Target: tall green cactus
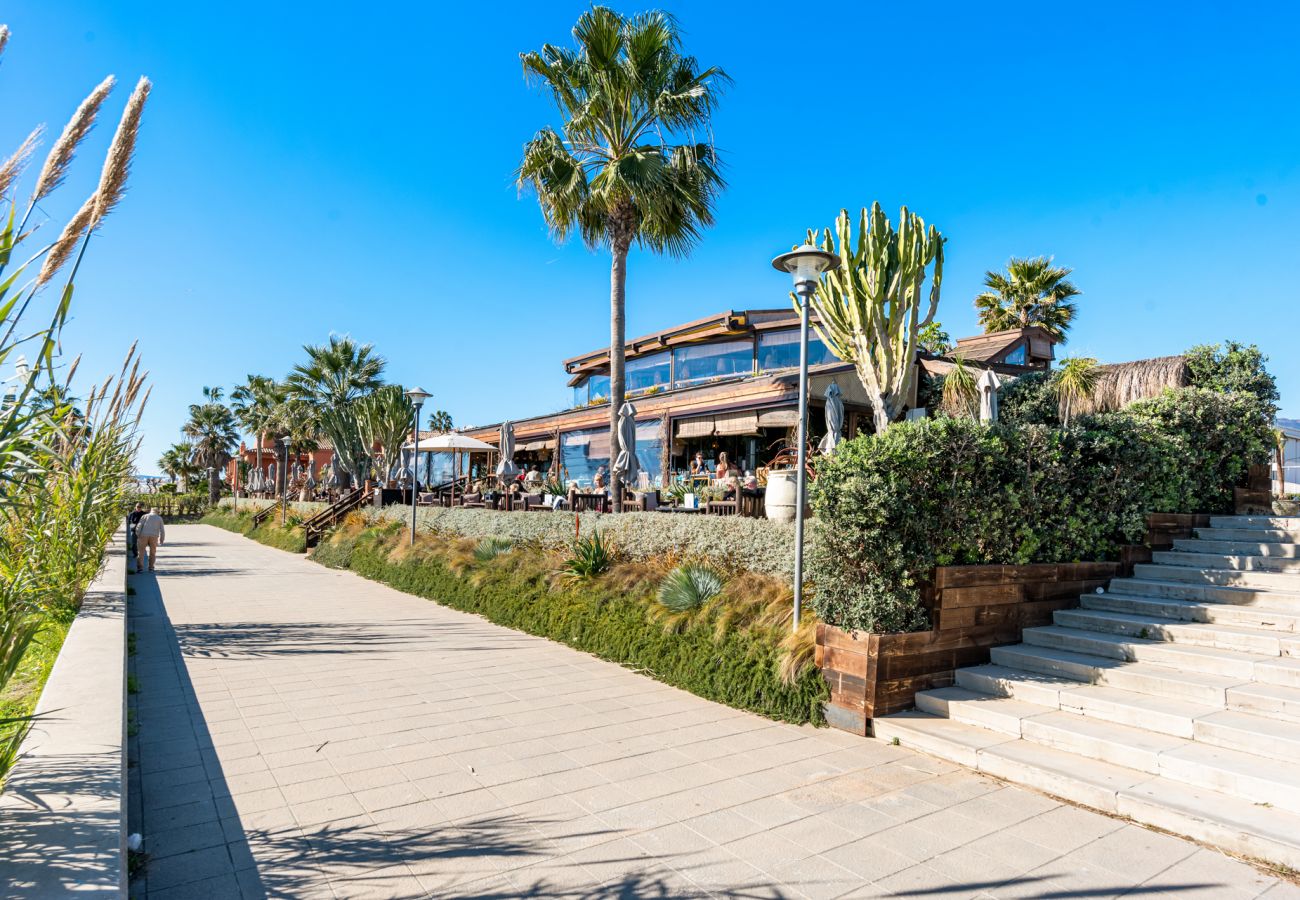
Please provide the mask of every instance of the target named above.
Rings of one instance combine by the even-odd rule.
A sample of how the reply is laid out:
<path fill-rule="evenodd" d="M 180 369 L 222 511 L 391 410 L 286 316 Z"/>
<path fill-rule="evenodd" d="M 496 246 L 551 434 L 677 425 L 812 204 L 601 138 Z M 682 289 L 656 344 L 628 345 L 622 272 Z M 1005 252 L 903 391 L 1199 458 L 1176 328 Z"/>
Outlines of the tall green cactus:
<path fill-rule="evenodd" d="M 843 265 L 822 275 L 811 304 L 820 321 L 813 326 L 824 342 L 841 360 L 852 363 L 871 398 L 876 433 L 880 433 L 902 415 L 916 376 L 917 333 L 933 320 L 939 302 L 945 237 L 903 206 L 897 232 L 877 202 L 869 209 L 861 209 L 856 242 L 852 238 L 852 223 L 847 209 L 841 210 L 833 231 L 827 228 L 818 241 L 815 231 L 808 231 L 808 242 L 840 255 Z M 933 280 L 927 297 L 921 293 L 929 264 L 933 263 Z"/>

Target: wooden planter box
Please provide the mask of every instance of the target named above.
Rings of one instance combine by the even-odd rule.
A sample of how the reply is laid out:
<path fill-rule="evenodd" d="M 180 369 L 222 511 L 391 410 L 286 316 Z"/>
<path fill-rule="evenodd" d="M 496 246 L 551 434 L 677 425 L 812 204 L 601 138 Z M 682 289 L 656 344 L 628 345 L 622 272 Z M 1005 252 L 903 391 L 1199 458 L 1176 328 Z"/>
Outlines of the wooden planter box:
<path fill-rule="evenodd" d="M 1022 628 L 1050 624 L 1054 610 L 1077 607 L 1079 595 L 1107 585 L 1111 578 L 1131 572 L 1133 563 L 1149 559 L 1149 549 L 1139 546 L 1118 562 L 936 567 L 933 584 L 923 593 L 934 627 L 928 632 L 892 634 L 851 633 L 820 623 L 816 634 L 816 661 L 831 689 L 831 699 L 824 708 L 829 725 L 859 734 L 869 734 L 870 719 L 912 707 L 917 691 L 953 685 L 957 668 L 989 663 L 989 648 L 1020 642 Z"/>

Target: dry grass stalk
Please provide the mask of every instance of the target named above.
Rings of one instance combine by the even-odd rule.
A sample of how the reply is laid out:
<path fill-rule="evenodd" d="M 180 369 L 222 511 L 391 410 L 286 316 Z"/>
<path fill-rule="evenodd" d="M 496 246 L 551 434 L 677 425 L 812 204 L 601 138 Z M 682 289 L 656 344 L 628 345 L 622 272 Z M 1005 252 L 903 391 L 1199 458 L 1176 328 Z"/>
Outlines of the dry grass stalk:
<path fill-rule="evenodd" d="M 1097 367 L 1097 381 L 1090 396 L 1078 399 L 1072 405 L 1072 415 L 1083 415 L 1118 410 L 1136 401 L 1160 395 L 1166 388 L 1186 386 L 1189 382 L 1189 372 L 1184 356 L 1168 356 Z"/>
<path fill-rule="evenodd" d="M 67 224 L 59 237 L 47 253 L 36 283 L 39 287 L 49 282 L 72 256 L 83 235 L 90 226 L 96 205 L 98 195 L 94 194 L 89 198 Z"/>
<path fill-rule="evenodd" d="M 114 208 L 124 195 L 137 140 L 144 106 L 151 88 L 151 83 L 147 78 L 141 77 L 126 106 L 105 161 L 96 195 L 97 199 L 90 225 L 91 230 L 98 228 L 104 218 Z"/>
<path fill-rule="evenodd" d="M 47 196 L 62 183 L 73 160 L 78 147 L 93 127 L 99 111 L 115 84 L 115 78 L 110 75 L 100 83 L 80 105 L 51 149 L 38 177 L 31 200 L 33 204 Z"/>
<path fill-rule="evenodd" d="M 0 195 L 6 194 L 21 174 L 40 140 L 44 130 L 44 126 L 38 126 L 28 136 L 13 154 L 0 167 Z"/>

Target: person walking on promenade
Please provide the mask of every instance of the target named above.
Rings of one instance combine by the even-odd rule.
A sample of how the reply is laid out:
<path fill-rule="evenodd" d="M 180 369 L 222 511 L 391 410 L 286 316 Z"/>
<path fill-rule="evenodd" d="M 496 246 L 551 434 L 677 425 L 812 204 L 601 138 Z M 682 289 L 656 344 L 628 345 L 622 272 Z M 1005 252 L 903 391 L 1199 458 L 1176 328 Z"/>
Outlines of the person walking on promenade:
<path fill-rule="evenodd" d="M 151 508 L 139 521 L 136 526 L 136 542 L 137 546 L 136 571 L 140 572 L 144 570 L 145 551 L 148 551 L 149 564 L 148 571 L 154 571 L 158 548 L 165 543 L 165 528 L 163 520 L 156 508 Z"/>
<path fill-rule="evenodd" d="M 133 509 L 128 515 L 127 520 L 127 534 L 128 556 L 133 557 L 137 555 L 137 544 L 135 532 L 135 527 L 146 512 L 144 504 L 137 502 Z"/>

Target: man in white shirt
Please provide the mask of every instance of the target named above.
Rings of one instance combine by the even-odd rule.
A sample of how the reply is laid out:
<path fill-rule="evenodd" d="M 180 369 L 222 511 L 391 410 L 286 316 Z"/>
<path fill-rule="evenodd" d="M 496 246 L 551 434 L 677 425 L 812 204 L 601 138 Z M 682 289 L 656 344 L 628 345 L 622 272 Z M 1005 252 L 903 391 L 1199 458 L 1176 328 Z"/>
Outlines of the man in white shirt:
<path fill-rule="evenodd" d="M 148 571 L 154 571 L 157 552 L 159 547 L 165 542 L 165 528 L 163 520 L 156 508 L 152 508 L 136 523 L 136 543 L 137 549 L 136 572 L 144 571 L 144 563 L 146 548 L 148 551 Z"/>

